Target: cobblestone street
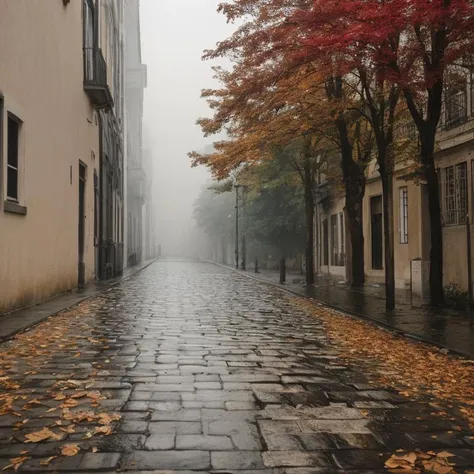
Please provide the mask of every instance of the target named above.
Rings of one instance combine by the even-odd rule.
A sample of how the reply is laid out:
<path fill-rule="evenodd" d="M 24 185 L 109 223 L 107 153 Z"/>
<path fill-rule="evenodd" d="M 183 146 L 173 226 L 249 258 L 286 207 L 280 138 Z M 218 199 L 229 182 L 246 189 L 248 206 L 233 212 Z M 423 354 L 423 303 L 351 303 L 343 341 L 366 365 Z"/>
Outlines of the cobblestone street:
<path fill-rule="evenodd" d="M 320 321 L 306 312 L 281 291 L 212 264 L 160 261 L 74 311 L 56 316 L 0 347 L 2 392 L 0 418 L 0 467 L 7 467 L 5 472 L 23 471 L 38 472 L 202 472 L 277 474 L 387 472 L 384 463 L 398 450 L 432 452 L 448 451 L 457 474 L 474 469 L 474 436 L 468 424 L 453 407 L 447 417 L 434 416 L 432 405 L 371 384 L 360 368 L 349 366 L 338 358 L 338 350 L 329 340 Z"/>

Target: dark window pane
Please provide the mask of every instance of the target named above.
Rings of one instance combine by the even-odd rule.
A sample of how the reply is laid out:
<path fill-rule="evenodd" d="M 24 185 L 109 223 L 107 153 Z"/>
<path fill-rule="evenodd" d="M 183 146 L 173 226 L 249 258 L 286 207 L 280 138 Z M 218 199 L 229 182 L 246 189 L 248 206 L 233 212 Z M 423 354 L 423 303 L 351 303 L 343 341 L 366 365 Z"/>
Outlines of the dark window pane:
<path fill-rule="evenodd" d="M 8 118 L 8 165 L 18 169 L 18 145 L 19 123 L 12 119 L 13 118 Z"/>
<path fill-rule="evenodd" d="M 7 171 L 7 198 L 18 200 L 18 170 L 14 168 L 8 166 Z"/>

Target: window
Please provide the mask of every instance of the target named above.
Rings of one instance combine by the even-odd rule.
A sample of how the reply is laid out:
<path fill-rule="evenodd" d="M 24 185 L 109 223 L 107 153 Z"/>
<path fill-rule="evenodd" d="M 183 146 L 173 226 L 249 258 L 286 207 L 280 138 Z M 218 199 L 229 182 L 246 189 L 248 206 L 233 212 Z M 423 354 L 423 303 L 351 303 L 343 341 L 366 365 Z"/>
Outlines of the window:
<path fill-rule="evenodd" d="M 370 198 L 371 216 L 371 236 L 372 258 L 372 268 L 379 270 L 383 269 L 383 235 L 382 196 L 375 196 Z"/>
<path fill-rule="evenodd" d="M 338 215 L 336 214 L 331 216 L 331 265 L 335 266 L 339 266 L 339 258 L 338 251 L 339 247 L 338 230 Z"/>
<path fill-rule="evenodd" d="M 344 214 L 340 212 L 339 217 L 340 241 L 340 254 L 339 261 L 341 266 L 345 266 L 345 244 L 344 223 Z"/>
<path fill-rule="evenodd" d="M 401 187 L 399 190 L 399 226 L 400 244 L 408 244 L 408 192 L 407 187 Z"/>
<path fill-rule="evenodd" d="M 329 252 L 328 231 L 328 221 L 326 218 L 322 223 L 322 241 L 323 245 L 322 254 L 323 252 L 322 259 L 323 265 L 326 266 L 329 264 Z"/>
<path fill-rule="evenodd" d="M 466 220 L 468 208 L 467 175 L 467 163 L 466 162 L 451 166 L 442 170 L 442 182 L 444 221 L 445 225 L 455 225 L 464 224 Z"/>
<path fill-rule="evenodd" d="M 20 125 L 19 121 L 9 114 L 7 125 L 7 200 L 18 202 L 19 198 L 19 137 Z"/>
<path fill-rule="evenodd" d="M 453 91 L 447 91 L 445 95 L 445 124 L 446 128 L 455 127 L 465 122 L 467 118 L 467 102 L 466 85 L 464 85 L 462 89 Z"/>
<path fill-rule="evenodd" d="M 444 124 L 447 129 L 458 126 L 467 121 L 468 111 L 467 107 L 468 103 L 467 97 L 468 93 L 468 85 L 467 78 L 463 73 L 462 76 L 455 78 L 457 79 L 444 89 Z"/>

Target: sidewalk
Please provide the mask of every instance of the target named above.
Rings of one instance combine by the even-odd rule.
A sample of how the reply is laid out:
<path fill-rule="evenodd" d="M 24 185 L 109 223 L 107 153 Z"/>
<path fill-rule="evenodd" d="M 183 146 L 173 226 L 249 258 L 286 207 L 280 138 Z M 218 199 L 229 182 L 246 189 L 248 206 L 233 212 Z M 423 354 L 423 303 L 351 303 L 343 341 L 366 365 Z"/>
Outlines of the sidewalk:
<path fill-rule="evenodd" d="M 126 268 L 121 276 L 113 279 L 102 281 L 92 282 L 82 289 L 76 289 L 70 292 L 18 310 L 13 311 L 8 313 L 0 314 L 0 343 L 12 338 L 16 334 L 23 331 L 29 327 L 34 326 L 50 316 L 77 305 L 82 302 L 123 281 L 138 273 L 153 263 L 156 259 L 152 259 L 135 266 Z"/>
<path fill-rule="evenodd" d="M 390 329 L 398 331 L 410 337 L 424 341 L 447 349 L 456 354 L 474 358 L 474 313 L 428 307 L 420 302 L 411 300 L 409 291 L 398 290 L 396 296 L 397 305 L 394 311 L 385 310 L 384 285 L 367 285 L 361 289 L 355 290 L 345 283 L 340 284 L 337 280 L 331 280 L 324 276 L 316 278 L 315 285 L 307 286 L 304 282 L 304 275 L 294 272 L 287 272 L 285 285 L 279 284 L 279 271 L 262 270 L 257 274 L 250 270 L 244 273 L 248 276 L 277 286 L 298 295 L 317 300 L 329 307 L 366 319 L 371 320 Z"/>

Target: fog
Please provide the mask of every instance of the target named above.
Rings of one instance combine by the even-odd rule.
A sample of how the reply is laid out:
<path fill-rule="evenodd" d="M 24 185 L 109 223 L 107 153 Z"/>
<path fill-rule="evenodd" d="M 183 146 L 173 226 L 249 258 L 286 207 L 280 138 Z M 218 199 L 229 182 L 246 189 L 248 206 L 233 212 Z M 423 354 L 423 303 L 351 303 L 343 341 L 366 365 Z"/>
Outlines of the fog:
<path fill-rule="evenodd" d="M 231 33 L 234 28 L 226 23 L 224 17 L 216 12 L 218 0 L 141 0 L 141 23 L 142 61 L 148 66 L 148 84 L 145 92 L 144 115 L 144 146 L 152 152 L 154 167 L 154 197 L 156 208 L 156 229 L 158 242 L 162 245 L 164 255 L 188 256 L 193 254 L 193 242 L 196 238 L 194 221 L 192 217 L 193 203 L 209 175 L 205 168 L 191 168 L 187 153 L 192 150 L 201 150 L 212 144 L 213 138 L 204 138 L 196 122 L 197 117 L 211 115 L 207 105 L 200 97 L 201 90 L 215 85 L 210 61 L 201 62 L 202 50 L 211 48 Z"/>

